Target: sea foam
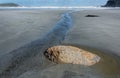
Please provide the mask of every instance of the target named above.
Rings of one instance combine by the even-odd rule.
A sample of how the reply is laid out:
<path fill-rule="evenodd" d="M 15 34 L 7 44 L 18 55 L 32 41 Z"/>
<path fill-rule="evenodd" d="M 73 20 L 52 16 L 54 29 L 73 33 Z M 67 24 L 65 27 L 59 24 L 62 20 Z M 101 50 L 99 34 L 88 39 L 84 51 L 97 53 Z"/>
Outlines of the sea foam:
<path fill-rule="evenodd" d="M 0 7 L 0 9 L 109 9 L 104 7 L 88 6 L 44 6 L 32 7 L 33 6 L 29 7 L 23 6 L 21 7 Z"/>

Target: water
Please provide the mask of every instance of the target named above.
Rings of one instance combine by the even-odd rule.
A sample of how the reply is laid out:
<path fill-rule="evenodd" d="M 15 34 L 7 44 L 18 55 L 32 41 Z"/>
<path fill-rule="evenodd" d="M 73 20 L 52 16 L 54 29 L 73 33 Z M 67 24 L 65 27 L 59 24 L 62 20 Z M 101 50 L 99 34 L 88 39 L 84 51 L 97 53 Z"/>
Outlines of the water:
<path fill-rule="evenodd" d="M 76 10 L 74 9 L 83 10 L 87 10 L 94 9 L 92 10 L 97 9 L 97 10 L 100 9 L 110 9 L 107 7 L 103 7 L 89 6 L 42 6 L 38 7 L 40 6 L 36 7 L 30 7 L 24 6 L 22 7 L 0 7 L 0 10 L 12 10 L 10 9 L 15 10 L 38 10 L 43 9 L 41 10 L 47 9 L 56 10 L 54 9 L 59 10 L 57 9 L 62 10 Z"/>

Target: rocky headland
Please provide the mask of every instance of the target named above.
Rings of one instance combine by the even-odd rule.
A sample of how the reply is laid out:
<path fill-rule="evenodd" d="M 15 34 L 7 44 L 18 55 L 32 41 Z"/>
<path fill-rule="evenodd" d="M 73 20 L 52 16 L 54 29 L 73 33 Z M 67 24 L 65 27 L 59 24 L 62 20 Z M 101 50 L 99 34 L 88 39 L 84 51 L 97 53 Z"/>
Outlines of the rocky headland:
<path fill-rule="evenodd" d="M 21 6 L 15 3 L 0 3 L 0 7 L 16 7 Z"/>
<path fill-rule="evenodd" d="M 108 0 L 106 4 L 105 3 L 104 7 L 120 7 L 120 0 Z"/>

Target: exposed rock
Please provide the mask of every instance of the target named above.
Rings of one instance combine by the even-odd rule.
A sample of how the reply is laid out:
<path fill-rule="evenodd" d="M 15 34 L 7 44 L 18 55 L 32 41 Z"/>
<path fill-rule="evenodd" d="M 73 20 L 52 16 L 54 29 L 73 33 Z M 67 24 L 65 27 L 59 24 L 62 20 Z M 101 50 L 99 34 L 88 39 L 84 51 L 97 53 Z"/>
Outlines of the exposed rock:
<path fill-rule="evenodd" d="M 100 61 L 100 57 L 95 54 L 89 52 L 85 50 L 77 48 L 78 47 L 69 46 L 65 46 L 59 45 L 61 46 L 55 46 L 47 49 L 44 53 L 45 56 L 50 60 L 56 63 L 64 63 L 79 64 L 89 66 L 93 65 Z"/>
<path fill-rule="evenodd" d="M 97 15 L 87 15 L 84 17 L 100 17 Z"/>
<path fill-rule="evenodd" d="M 108 0 L 105 6 L 103 7 L 120 7 L 120 0 Z"/>
<path fill-rule="evenodd" d="M 0 7 L 18 7 L 20 5 L 13 3 L 2 3 L 1 5 L 0 3 Z"/>

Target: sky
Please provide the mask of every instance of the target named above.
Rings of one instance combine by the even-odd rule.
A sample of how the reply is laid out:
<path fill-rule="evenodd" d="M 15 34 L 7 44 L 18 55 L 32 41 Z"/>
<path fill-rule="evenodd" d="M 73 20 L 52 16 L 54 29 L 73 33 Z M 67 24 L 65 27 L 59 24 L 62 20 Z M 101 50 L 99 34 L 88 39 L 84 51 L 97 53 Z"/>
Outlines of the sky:
<path fill-rule="evenodd" d="M 0 0 L 0 3 L 14 3 L 18 4 L 22 6 L 100 6 L 105 4 L 107 0 Z"/>

